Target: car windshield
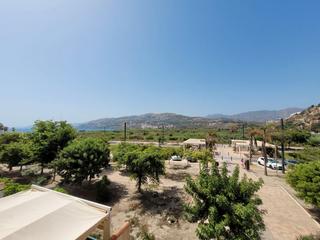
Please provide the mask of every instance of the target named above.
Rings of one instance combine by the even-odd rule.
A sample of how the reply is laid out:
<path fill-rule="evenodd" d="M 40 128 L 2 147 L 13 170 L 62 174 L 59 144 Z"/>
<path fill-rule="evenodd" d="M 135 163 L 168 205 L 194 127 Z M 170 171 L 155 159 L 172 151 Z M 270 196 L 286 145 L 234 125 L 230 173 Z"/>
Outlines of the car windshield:
<path fill-rule="evenodd" d="M 276 161 L 272 159 L 268 159 L 268 162 L 272 163 L 276 163 Z"/>

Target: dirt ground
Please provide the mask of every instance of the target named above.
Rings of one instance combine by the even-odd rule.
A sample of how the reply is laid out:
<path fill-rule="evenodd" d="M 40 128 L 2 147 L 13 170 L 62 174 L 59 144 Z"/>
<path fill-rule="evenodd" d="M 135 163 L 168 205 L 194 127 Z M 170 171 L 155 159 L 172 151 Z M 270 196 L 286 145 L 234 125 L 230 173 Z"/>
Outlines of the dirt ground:
<path fill-rule="evenodd" d="M 136 238 L 141 228 L 147 228 L 150 233 L 154 234 L 157 240 L 180 240 L 197 239 L 195 232 L 197 224 L 187 222 L 183 217 L 183 202 L 189 198 L 184 191 L 185 177 L 188 175 L 195 176 L 199 171 L 199 163 L 191 163 L 189 168 L 183 169 L 172 169 L 167 161 L 166 164 L 166 175 L 162 177 L 159 185 L 150 187 L 143 195 L 136 192 L 135 181 L 131 180 L 129 176 L 120 171 L 111 171 L 105 172 L 111 182 L 111 187 L 115 193 L 119 196 L 115 201 L 111 202 L 112 212 L 112 229 L 118 229 L 126 221 L 132 222 L 132 237 Z"/>

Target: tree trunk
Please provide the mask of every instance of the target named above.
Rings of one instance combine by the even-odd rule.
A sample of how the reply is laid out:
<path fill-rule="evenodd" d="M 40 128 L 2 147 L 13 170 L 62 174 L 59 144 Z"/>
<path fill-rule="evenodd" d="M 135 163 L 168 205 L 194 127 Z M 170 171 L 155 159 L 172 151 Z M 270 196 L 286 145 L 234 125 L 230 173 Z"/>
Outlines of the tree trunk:
<path fill-rule="evenodd" d="M 141 187 L 142 181 L 142 177 L 139 176 L 138 179 L 138 192 L 141 193 Z"/>
<path fill-rule="evenodd" d="M 54 168 L 53 175 L 53 181 L 55 181 L 56 173 L 56 168 Z"/>
<path fill-rule="evenodd" d="M 20 165 L 20 173 L 22 170 L 23 165 Z"/>
<path fill-rule="evenodd" d="M 42 175 L 44 171 L 44 165 L 45 164 L 41 163 L 41 170 L 40 174 Z"/>

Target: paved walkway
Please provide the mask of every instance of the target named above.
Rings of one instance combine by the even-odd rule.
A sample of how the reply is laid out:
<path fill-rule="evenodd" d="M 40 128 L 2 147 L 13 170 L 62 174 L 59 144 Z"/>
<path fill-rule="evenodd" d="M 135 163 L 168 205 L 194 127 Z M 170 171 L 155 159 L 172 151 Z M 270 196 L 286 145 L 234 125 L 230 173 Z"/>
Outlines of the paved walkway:
<path fill-rule="evenodd" d="M 303 235 L 319 233 L 320 231 L 320 226 L 295 199 L 286 189 L 288 187 L 285 183 L 281 172 L 269 169 L 268 168 L 269 176 L 264 176 L 264 168 L 258 165 L 252 165 L 249 172 L 240 167 L 240 173 L 244 174 L 253 179 L 257 179 L 261 177 L 264 181 L 264 185 L 258 193 L 263 202 L 262 209 L 268 210 L 264 217 L 266 228 L 263 238 L 267 240 L 295 240 L 298 236 Z M 222 155 L 225 162 L 229 163 L 228 167 L 231 171 L 238 163 L 240 166 L 240 160 L 242 156 L 236 153 L 233 153 L 232 148 L 219 146 L 217 150 L 221 155 L 217 157 L 217 160 L 222 161 Z M 232 156 L 232 161 L 230 160 Z"/>

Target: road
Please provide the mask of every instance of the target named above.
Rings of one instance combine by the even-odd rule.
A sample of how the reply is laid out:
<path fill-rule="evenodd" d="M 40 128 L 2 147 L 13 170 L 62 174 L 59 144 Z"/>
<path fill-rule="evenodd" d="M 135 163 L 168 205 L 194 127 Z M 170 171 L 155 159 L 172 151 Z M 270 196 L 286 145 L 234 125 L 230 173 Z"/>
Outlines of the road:
<path fill-rule="evenodd" d="M 270 240 L 295 240 L 298 236 L 303 235 L 320 233 L 320 226 L 302 206 L 295 198 L 292 194 L 293 190 L 286 184 L 281 172 L 269 169 L 268 170 L 269 176 L 264 176 L 264 167 L 254 164 L 253 163 L 249 172 L 241 167 L 241 155 L 233 152 L 231 147 L 219 145 L 217 151 L 221 153 L 217 158 L 218 161 L 228 163 L 228 169 L 232 170 L 236 165 L 240 165 L 240 171 L 241 175 L 245 174 L 249 177 L 256 180 L 261 177 L 264 181 L 264 185 L 258 193 L 263 202 L 262 210 L 263 209 L 267 210 L 264 219 L 266 226 L 266 231 L 264 232 L 263 239 Z"/>

